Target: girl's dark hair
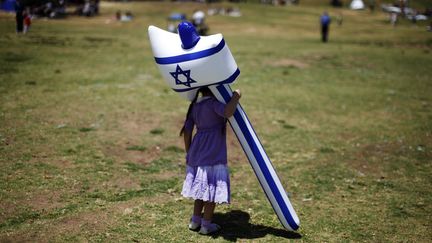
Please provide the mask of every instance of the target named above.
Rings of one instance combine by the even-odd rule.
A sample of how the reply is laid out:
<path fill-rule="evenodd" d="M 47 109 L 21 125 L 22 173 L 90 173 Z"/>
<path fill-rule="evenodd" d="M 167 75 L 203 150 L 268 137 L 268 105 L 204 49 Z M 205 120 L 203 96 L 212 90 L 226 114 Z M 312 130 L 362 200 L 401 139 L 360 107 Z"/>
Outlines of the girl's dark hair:
<path fill-rule="evenodd" d="M 202 89 L 199 89 L 196 93 L 195 97 L 194 98 L 191 102 L 189 106 L 186 114 L 185 121 L 186 122 L 189 117 L 193 106 L 196 102 L 200 91 Z M 179 136 L 182 136 L 184 132 L 185 126 L 185 125 L 184 123 L 180 131 Z"/>
<path fill-rule="evenodd" d="M 188 119 L 191 114 L 190 114 L 192 110 L 193 105 L 196 103 L 199 93 L 202 93 L 202 95 L 206 95 L 213 96 L 213 94 L 210 89 L 206 86 L 204 87 L 199 88 L 194 98 L 191 102 L 188 108 L 187 115 L 186 113 L 185 122 Z M 180 131 L 179 135 L 182 136 L 184 132 L 185 126 L 185 124 L 184 124 Z"/>

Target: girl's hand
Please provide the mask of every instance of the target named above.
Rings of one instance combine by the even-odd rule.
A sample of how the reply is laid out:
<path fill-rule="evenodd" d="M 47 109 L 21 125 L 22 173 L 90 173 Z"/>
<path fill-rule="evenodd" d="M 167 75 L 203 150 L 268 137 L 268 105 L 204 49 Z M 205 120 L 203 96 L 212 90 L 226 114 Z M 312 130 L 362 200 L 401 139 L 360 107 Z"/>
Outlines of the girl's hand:
<path fill-rule="evenodd" d="M 238 89 L 233 92 L 233 96 L 237 94 L 239 100 L 241 97 L 241 91 Z"/>
<path fill-rule="evenodd" d="M 234 113 L 236 109 L 236 107 L 238 103 L 240 98 L 241 98 L 241 93 L 238 89 L 234 91 L 232 96 L 230 100 L 225 106 L 224 116 L 227 118 L 231 117 Z"/>

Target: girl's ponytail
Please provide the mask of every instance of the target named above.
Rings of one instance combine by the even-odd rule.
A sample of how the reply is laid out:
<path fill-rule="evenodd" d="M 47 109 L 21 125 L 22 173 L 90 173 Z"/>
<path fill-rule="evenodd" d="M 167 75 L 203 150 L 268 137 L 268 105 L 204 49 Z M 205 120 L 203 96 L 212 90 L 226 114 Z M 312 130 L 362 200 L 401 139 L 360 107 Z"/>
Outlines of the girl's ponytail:
<path fill-rule="evenodd" d="M 186 115 L 185 122 L 187 121 L 190 115 L 192 108 L 194 104 L 195 103 L 196 103 L 199 93 L 199 91 L 197 91 L 195 96 L 194 98 L 191 102 L 188 108 L 187 114 Z M 184 123 L 180 131 L 179 136 L 182 136 L 184 132 L 185 126 L 185 125 Z"/>

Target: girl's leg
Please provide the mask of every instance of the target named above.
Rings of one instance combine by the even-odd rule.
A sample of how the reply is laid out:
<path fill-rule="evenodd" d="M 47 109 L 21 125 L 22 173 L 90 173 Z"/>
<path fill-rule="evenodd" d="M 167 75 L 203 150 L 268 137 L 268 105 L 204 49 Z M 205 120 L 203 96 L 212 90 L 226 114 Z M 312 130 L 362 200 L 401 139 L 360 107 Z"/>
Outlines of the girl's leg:
<path fill-rule="evenodd" d="M 205 202 L 204 205 L 204 216 L 201 224 L 201 228 L 200 233 L 203 234 L 208 234 L 213 233 L 220 230 L 220 226 L 211 222 L 216 204 L 213 202 Z"/>
<path fill-rule="evenodd" d="M 201 225 L 201 216 L 204 205 L 204 202 L 201 200 L 196 200 L 194 201 L 194 205 L 193 214 L 191 220 L 189 224 L 189 229 L 192 230 L 198 230 Z"/>
<path fill-rule="evenodd" d="M 213 216 L 214 211 L 216 204 L 213 202 L 205 202 L 204 205 L 204 220 L 211 221 L 211 220 Z"/>
<path fill-rule="evenodd" d="M 202 211 L 204 206 L 204 202 L 201 200 L 195 200 L 194 203 L 194 209 L 193 214 L 194 216 L 198 216 L 201 217 Z"/>

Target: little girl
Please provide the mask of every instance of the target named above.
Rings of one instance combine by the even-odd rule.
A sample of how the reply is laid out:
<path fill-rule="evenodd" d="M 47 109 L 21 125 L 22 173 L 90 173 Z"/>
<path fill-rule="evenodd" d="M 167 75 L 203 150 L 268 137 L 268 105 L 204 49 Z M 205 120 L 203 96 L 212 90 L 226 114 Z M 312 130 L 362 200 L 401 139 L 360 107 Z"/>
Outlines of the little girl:
<path fill-rule="evenodd" d="M 26 11 L 24 11 L 24 26 L 23 33 L 25 34 L 29 31 L 31 24 L 31 18 L 30 11 L 28 10 Z"/>
<path fill-rule="evenodd" d="M 230 183 L 227 162 L 226 133 L 226 119 L 233 115 L 241 95 L 239 90 L 234 91 L 232 98 L 226 105 L 218 101 L 213 95 L 208 87 L 204 87 L 199 89 L 195 98 L 191 103 L 186 116 L 186 120 L 180 134 L 184 136 L 185 149 L 187 154 L 186 159 L 187 166 L 186 171 L 186 177 L 183 185 L 182 194 L 185 197 L 194 199 L 194 208 L 192 217 L 188 228 L 195 231 L 199 230 L 199 234 L 209 234 L 220 230 L 220 226 L 211 222 L 216 203 L 230 203 Z M 195 124 L 198 130 L 192 140 L 192 133 Z M 200 92 L 202 96 L 198 98 Z"/>

